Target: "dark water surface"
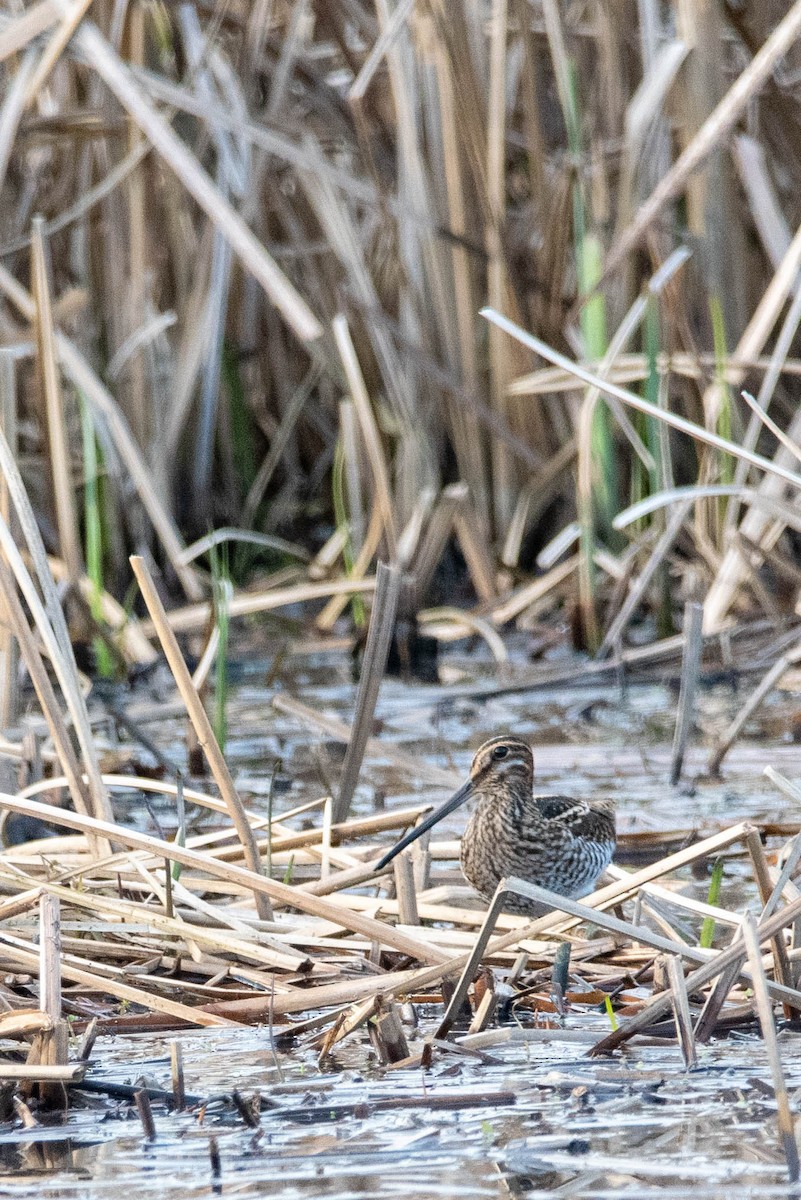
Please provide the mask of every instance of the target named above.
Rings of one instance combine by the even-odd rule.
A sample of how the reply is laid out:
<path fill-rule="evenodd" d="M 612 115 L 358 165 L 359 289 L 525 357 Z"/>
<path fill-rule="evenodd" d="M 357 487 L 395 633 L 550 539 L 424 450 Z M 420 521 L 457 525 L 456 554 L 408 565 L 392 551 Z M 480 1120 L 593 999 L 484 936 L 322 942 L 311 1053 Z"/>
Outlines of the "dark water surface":
<path fill-rule="evenodd" d="M 156 1141 L 147 1144 L 132 1104 L 89 1094 L 62 1118 L 32 1130 L 0 1124 L 0 1197 L 73 1198 L 252 1196 L 299 1197 L 579 1197 L 783 1197 L 791 1195 L 776 1134 L 776 1110 L 763 1043 L 749 1033 L 699 1047 L 699 1069 L 686 1073 L 677 1046 L 632 1045 L 612 1059 L 589 1059 L 586 1041 L 512 1041 L 488 1048 L 489 1063 L 449 1054 L 437 1057 L 431 1070 L 381 1071 L 362 1031 L 344 1042 L 323 1068 L 303 1046 L 274 1055 L 266 1029 L 212 1030 L 176 1034 L 102 1037 L 94 1047 L 93 1078 L 170 1089 L 169 1039 L 181 1038 L 188 1093 L 212 1098 L 203 1113 L 171 1114 L 155 1103 Z M 712 738 L 725 727 L 748 693 L 723 683 L 703 689 L 686 777 L 678 788 L 668 786 L 666 770 L 675 715 L 675 690 L 666 680 L 621 691 L 614 683 L 477 700 L 447 697 L 445 690 L 386 681 L 378 704 L 382 738 L 427 761 L 462 775 L 482 738 L 507 729 L 532 740 L 541 788 L 616 796 L 622 832 L 712 827 L 746 818 L 797 821 L 801 815 L 772 788 L 761 772 L 768 761 L 795 781 L 801 778 L 801 746 L 796 746 L 798 706 L 794 695 L 776 692 L 747 732 L 718 780 L 699 779 Z M 272 708 L 275 691 L 287 690 L 315 708 L 349 720 L 355 693 L 345 656 L 289 659 L 274 680 L 271 661 L 253 655 L 239 669 L 229 708 L 229 760 L 240 789 L 252 807 L 263 810 L 269 789 L 269 764 L 276 760 L 275 815 L 325 792 L 325 776 L 336 780 L 342 753 L 335 744 Z M 353 806 L 356 815 L 441 795 L 382 761 L 367 760 Z M 801 1101 L 801 1035 L 783 1029 L 779 1038 L 794 1112 Z M 444 664 L 467 685 L 497 678 L 492 664 L 451 654 Z M 259 1128 L 249 1130 L 226 1097 L 234 1090 L 263 1098 Z M 581 1014 L 565 1018 L 565 1037 L 609 1031 L 605 1016 Z M 166 719 L 148 728 L 165 751 L 178 753 L 184 724 Z M 724 881 L 723 906 L 751 902 L 750 884 L 735 876 Z M 433 1008 L 409 1036 L 413 1050 L 437 1025 Z M 209 1149 L 212 1136 L 217 1140 L 222 1171 L 215 1191 Z M 687 891 L 703 900 L 707 883 L 687 877 Z M 457 836 L 466 818 L 456 813 L 442 836 Z M 381 1100 L 401 1105 L 375 1112 Z"/>

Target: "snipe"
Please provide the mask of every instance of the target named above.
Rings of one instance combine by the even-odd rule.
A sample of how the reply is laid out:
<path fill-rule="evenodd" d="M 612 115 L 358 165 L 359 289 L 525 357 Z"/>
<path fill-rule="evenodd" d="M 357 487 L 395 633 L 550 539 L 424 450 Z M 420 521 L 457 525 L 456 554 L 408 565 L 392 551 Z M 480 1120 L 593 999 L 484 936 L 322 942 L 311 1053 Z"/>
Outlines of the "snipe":
<path fill-rule="evenodd" d="M 531 746 L 515 737 L 498 736 L 483 744 L 474 757 L 468 780 L 455 794 L 404 836 L 377 864 L 379 870 L 424 833 L 466 801 L 474 798 L 478 803 L 461 840 L 461 864 L 464 875 L 478 892 L 490 899 L 502 878 L 512 875 L 575 900 L 589 893 L 612 859 L 616 841 L 614 807 L 611 800 L 583 801 L 559 795 L 533 795 L 534 766 Z M 507 909 L 537 916 L 544 910 L 535 902 L 510 896 Z"/>

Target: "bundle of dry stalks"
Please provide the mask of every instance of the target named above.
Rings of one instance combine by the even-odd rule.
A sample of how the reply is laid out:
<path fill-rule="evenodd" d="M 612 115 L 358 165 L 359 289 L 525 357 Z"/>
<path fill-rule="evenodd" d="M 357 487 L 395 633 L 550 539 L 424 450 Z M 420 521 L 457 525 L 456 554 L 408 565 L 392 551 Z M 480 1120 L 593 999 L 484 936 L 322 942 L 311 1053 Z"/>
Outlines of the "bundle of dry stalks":
<path fill-rule="evenodd" d="M 195 568 L 181 537 L 222 523 L 251 543 L 251 563 L 294 552 L 276 535 L 336 521 L 337 529 L 308 570 L 280 571 L 232 599 L 232 615 L 330 595 L 317 624 L 329 630 L 381 554 L 415 576 L 410 603 L 420 609 L 448 544 L 460 548 L 479 608 L 468 617 L 427 614 L 438 637 L 480 632 L 493 643 L 493 626 L 580 602 L 576 633 L 590 648 L 611 647 L 638 613 L 656 612 L 663 632 L 681 613 L 682 589 L 705 601 L 705 629 L 718 629 L 734 607 L 791 612 L 799 586 L 788 530 L 798 532 L 792 391 L 801 245 L 793 147 L 799 128 L 793 69 L 801 6 L 613 5 L 412 3 L 99 5 L 46 0 L 0 17 L 0 62 L 6 90 L 0 111 L 2 428 L 13 456 L 18 448 L 38 516 L 65 578 L 89 599 L 92 617 L 130 664 L 153 653 L 114 603 L 130 583 L 125 547 L 154 549 L 195 606 L 173 616 L 177 629 L 202 626 L 207 579 Z M 575 354 L 592 375 L 531 368 L 544 345 Z M 539 339 L 527 348 L 477 317 L 484 303 Z M 641 383 L 648 405 L 632 416 L 627 385 Z M 538 550 L 545 574 L 530 582 Z M 764 584 L 766 563 L 782 588 Z"/>

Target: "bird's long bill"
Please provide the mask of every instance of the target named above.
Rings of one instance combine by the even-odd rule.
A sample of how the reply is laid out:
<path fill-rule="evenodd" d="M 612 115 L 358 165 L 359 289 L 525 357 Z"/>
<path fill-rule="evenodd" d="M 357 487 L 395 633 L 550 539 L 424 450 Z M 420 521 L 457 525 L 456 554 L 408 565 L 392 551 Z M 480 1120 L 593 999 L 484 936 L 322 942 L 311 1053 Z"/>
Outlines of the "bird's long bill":
<path fill-rule="evenodd" d="M 473 782 L 469 780 L 440 806 L 432 811 L 425 819 L 413 828 L 388 851 L 376 865 L 376 870 L 382 869 L 411 844 L 457 808 L 469 798 L 473 790 Z"/>

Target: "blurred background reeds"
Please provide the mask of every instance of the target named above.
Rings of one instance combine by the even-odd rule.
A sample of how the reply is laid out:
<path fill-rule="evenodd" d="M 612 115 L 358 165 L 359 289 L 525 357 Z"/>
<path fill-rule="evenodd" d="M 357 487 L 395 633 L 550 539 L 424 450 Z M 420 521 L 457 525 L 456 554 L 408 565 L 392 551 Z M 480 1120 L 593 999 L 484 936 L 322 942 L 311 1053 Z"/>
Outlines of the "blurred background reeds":
<path fill-rule="evenodd" d="M 558 614 L 579 648 L 610 651 L 636 619 L 656 638 L 676 631 L 687 599 L 704 601 L 704 630 L 718 630 L 738 609 L 774 618 L 793 611 L 799 591 L 797 458 L 801 236 L 801 7 L 783 3 L 538 0 L 220 0 L 216 1 L 40 0 L 7 4 L 0 16 L 0 310 L 2 426 L 58 580 L 70 587 L 100 674 L 148 658 L 147 642 L 132 625 L 132 552 L 159 568 L 170 601 L 211 602 L 224 640 L 250 585 L 328 601 L 317 624 L 329 630 L 343 613 L 364 627 L 365 602 L 344 585 L 368 591 L 381 557 L 410 575 L 398 613 L 424 613 L 440 637 Z M 493 314 L 586 368 L 595 385 L 535 353 Z M 455 601 L 472 614 L 467 622 L 430 606 Z M 200 628 L 211 610 L 205 605 L 183 626 Z"/>

